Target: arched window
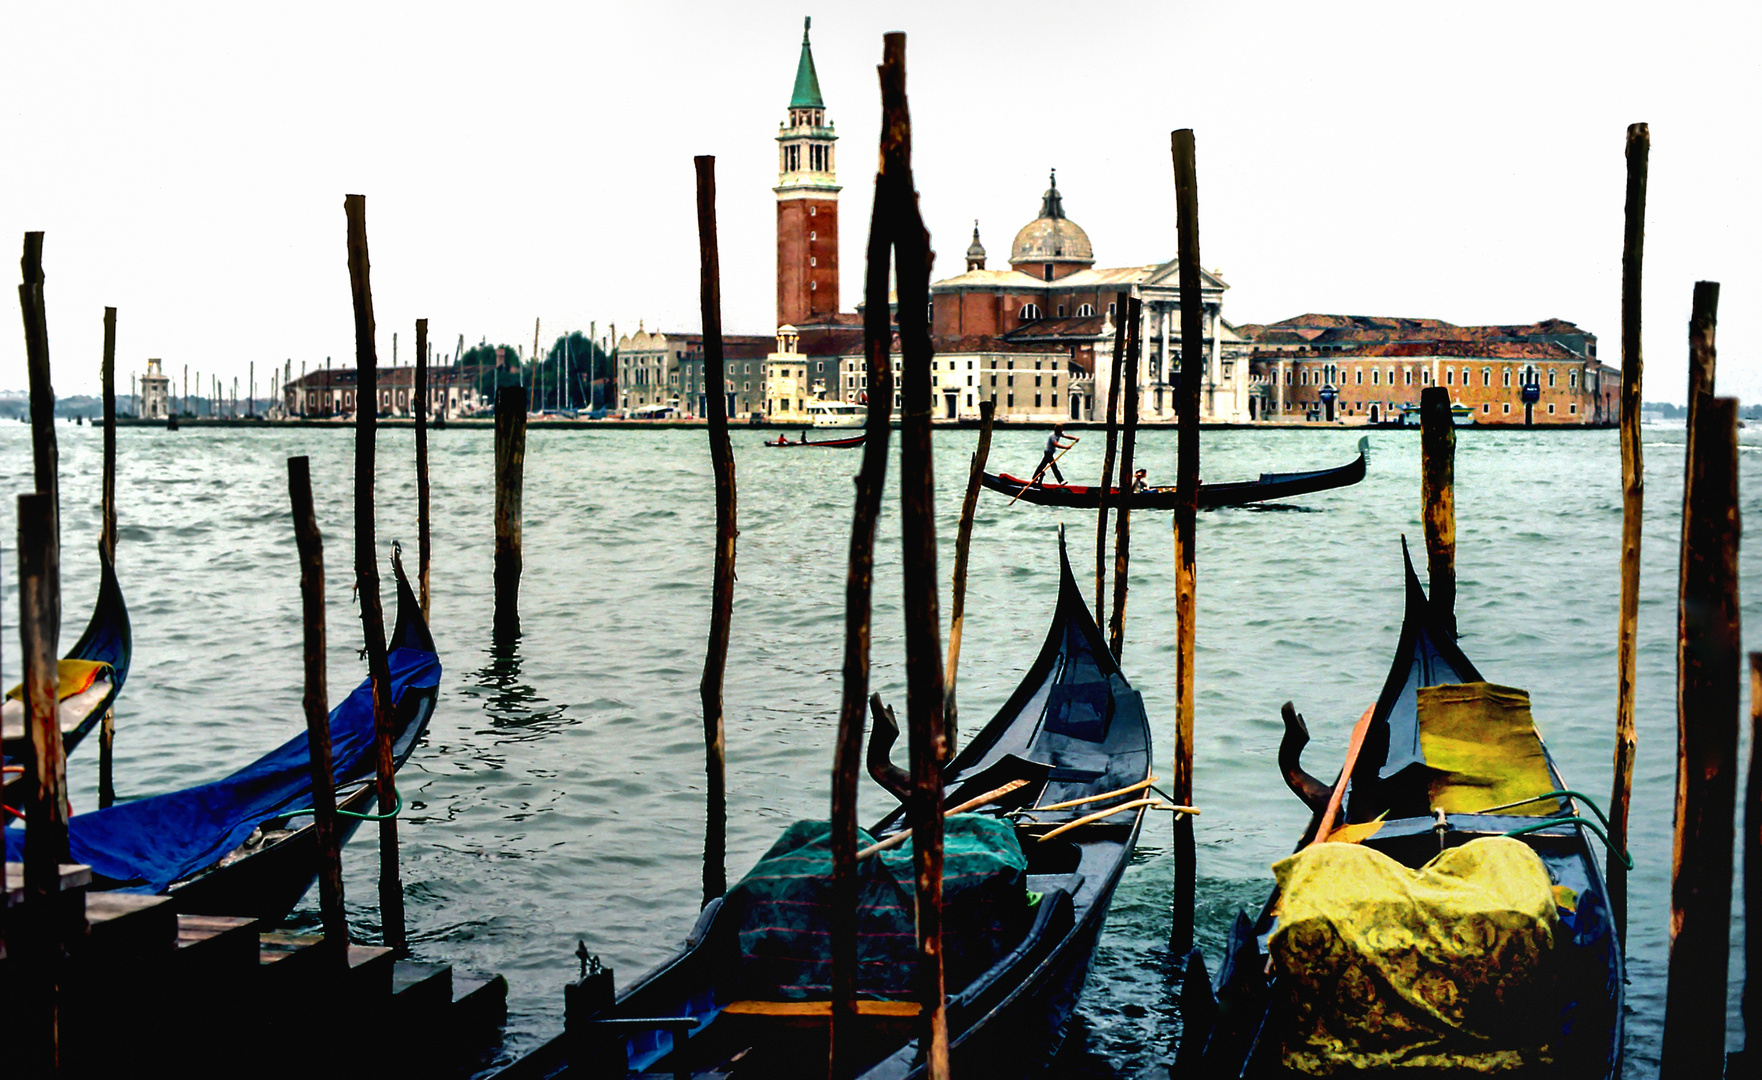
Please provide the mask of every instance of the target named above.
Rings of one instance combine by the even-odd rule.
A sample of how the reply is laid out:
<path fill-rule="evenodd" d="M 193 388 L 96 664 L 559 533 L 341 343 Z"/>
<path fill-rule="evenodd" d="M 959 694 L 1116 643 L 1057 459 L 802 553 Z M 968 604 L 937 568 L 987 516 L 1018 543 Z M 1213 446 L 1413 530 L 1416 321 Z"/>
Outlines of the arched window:
<path fill-rule="evenodd" d="M 1040 308 L 1035 303 L 1027 303 L 1021 309 L 1019 315 L 1023 321 L 1032 321 L 1040 319 L 1042 315 Z"/>
<path fill-rule="evenodd" d="M 1502 381 L 1503 387 L 1508 388 L 1511 386 L 1511 370 L 1508 366 L 1502 369 Z"/>
<path fill-rule="evenodd" d="M 1548 372 L 1548 384 L 1550 388 L 1555 387 L 1556 383 L 1557 369 L 1550 368 Z"/>
<path fill-rule="evenodd" d="M 1482 369 L 1483 387 L 1491 387 L 1491 382 L 1492 372 L 1490 367 Z"/>
<path fill-rule="evenodd" d="M 1575 390 L 1578 388 L 1578 374 L 1576 370 L 1569 372 L 1569 388 Z"/>
<path fill-rule="evenodd" d="M 1093 317 L 1096 313 L 1095 308 L 1087 302 L 1078 306 L 1076 313 L 1077 317 Z"/>
<path fill-rule="evenodd" d="M 1446 368 L 1445 370 L 1446 384 L 1449 385 L 1454 385 L 1454 369 Z"/>
<path fill-rule="evenodd" d="M 1379 371 L 1376 369 L 1371 369 L 1371 381 L 1373 385 L 1377 385 L 1379 382 Z"/>

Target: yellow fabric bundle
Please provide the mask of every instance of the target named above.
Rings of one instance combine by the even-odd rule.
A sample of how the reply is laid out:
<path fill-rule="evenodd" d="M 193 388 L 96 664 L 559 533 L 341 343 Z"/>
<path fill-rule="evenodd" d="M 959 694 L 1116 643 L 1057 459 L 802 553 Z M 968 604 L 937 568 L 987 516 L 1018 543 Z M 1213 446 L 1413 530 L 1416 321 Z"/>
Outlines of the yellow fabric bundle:
<path fill-rule="evenodd" d="M 1398 1068 L 1492 1073 L 1551 1062 L 1551 955 L 1557 918 L 1552 883 L 1538 855 L 1518 840 L 1494 836 L 1446 850 L 1416 872 L 1374 849 L 1343 843 L 1316 843 L 1274 865 L 1280 896 L 1275 929 L 1268 943 L 1276 973 L 1290 993 L 1291 1023 L 1283 1053 L 1287 1069 L 1325 1077 L 1339 1071 Z"/>
<path fill-rule="evenodd" d="M 1424 687 L 1418 690 L 1418 718 L 1421 748 L 1431 776 L 1430 804 L 1449 813 L 1470 813 L 1543 794 L 1556 788 L 1547 766 L 1545 753 L 1530 713 L 1529 697 L 1525 691 L 1482 682 Z M 1500 812 L 1525 816 L 1545 816 L 1560 811 L 1559 799 L 1550 799 Z"/>
<path fill-rule="evenodd" d="M 76 659 L 60 659 L 57 664 L 59 685 L 58 700 L 65 700 L 87 690 L 101 676 L 108 678 L 111 667 L 107 662 Z M 9 699 L 22 699 L 22 684 L 13 688 L 5 695 Z"/>

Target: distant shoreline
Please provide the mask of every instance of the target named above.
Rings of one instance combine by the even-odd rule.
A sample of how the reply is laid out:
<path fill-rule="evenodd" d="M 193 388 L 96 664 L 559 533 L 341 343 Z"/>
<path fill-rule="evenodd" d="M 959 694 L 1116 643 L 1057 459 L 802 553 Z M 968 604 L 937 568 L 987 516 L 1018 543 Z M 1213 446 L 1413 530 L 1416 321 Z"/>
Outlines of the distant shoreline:
<path fill-rule="evenodd" d="M 592 432 L 612 430 L 705 429 L 707 420 L 575 420 L 528 417 L 528 430 Z M 1201 431 L 1304 431 L 1331 432 L 1406 431 L 1418 434 L 1419 427 L 1396 424 L 1342 423 L 1200 423 Z M 307 428 L 354 430 L 354 420 L 213 418 L 179 418 L 179 428 L 235 428 L 258 429 Z M 1467 432 L 1477 428 L 1501 431 L 1577 431 L 1614 429 L 1616 424 L 1564 424 L 1478 423 L 1457 428 Z M 761 422 L 735 422 L 728 425 L 731 432 L 743 430 L 794 432 L 804 430 L 820 432 L 855 432 L 861 428 L 817 428 L 799 423 Z M 430 431 L 455 429 L 494 429 L 494 420 L 486 418 L 448 419 L 443 425 L 429 424 Z M 1049 421 L 998 421 L 996 429 L 1048 431 L 1055 425 Z M 1068 430 L 1105 431 L 1107 424 L 1094 421 L 1062 421 L 1059 425 Z M 166 428 L 166 421 L 118 418 L 118 427 Z M 937 429 L 979 429 L 978 420 L 938 421 L 934 424 Z M 1139 431 L 1177 430 L 1176 422 L 1139 422 Z M 380 418 L 379 427 L 413 428 L 412 418 Z"/>

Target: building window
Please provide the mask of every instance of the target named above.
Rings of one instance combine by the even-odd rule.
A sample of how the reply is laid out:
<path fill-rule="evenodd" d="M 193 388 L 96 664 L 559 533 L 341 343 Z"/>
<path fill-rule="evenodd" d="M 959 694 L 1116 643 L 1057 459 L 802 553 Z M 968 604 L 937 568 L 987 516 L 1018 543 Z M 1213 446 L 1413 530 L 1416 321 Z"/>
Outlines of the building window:
<path fill-rule="evenodd" d="M 1502 386 L 1508 389 L 1511 385 L 1511 369 L 1508 367 L 1502 369 Z"/>
<path fill-rule="evenodd" d="M 1550 388 L 1554 388 L 1556 384 L 1557 369 L 1550 368 L 1548 372 L 1548 384 Z"/>
<path fill-rule="evenodd" d="M 1111 317 L 1117 314 L 1116 310 L 1117 306 L 1116 302 L 1110 302 L 1108 305 L 1108 315 Z"/>
<path fill-rule="evenodd" d="M 1013 408 L 1014 400 L 1013 391 L 1012 393 L 1007 394 L 1006 405 L 1008 407 Z"/>
<path fill-rule="evenodd" d="M 1376 369 L 1372 369 L 1371 374 L 1371 381 L 1374 386 L 1379 383 L 1379 373 Z"/>
<path fill-rule="evenodd" d="M 810 256 L 810 267 L 817 267 L 817 257 L 813 256 Z"/>
<path fill-rule="evenodd" d="M 1058 399 L 1058 395 L 1055 393 L 1051 395 L 1050 404 L 1052 408 L 1056 409 L 1059 403 Z"/>
<path fill-rule="evenodd" d="M 1059 305 L 1057 309 L 1058 317 L 1060 318 L 1064 318 L 1066 309 L 1065 305 Z"/>
<path fill-rule="evenodd" d="M 1096 313 L 1094 307 L 1087 302 L 1078 306 L 1076 313 L 1077 317 L 1093 317 Z"/>
<path fill-rule="evenodd" d="M 1404 371 L 1404 385 L 1411 386 L 1413 381 L 1413 372 L 1411 368 L 1406 368 Z"/>
<path fill-rule="evenodd" d="M 1569 406 L 1569 413 L 1576 415 L 1577 409 L 1576 403 L 1570 403 Z"/>
<path fill-rule="evenodd" d="M 1490 403 L 1483 401 L 1482 408 L 1483 413 L 1490 413 Z"/>
<path fill-rule="evenodd" d="M 1035 379 L 1035 383 L 1036 387 L 1042 386 L 1042 376 L 1036 375 Z"/>
<path fill-rule="evenodd" d="M 1507 402 L 1502 404 L 1502 413 L 1509 414 L 1511 410 L 1511 406 L 1509 402 Z"/>
<path fill-rule="evenodd" d="M 1548 403 L 1548 414 L 1552 416 L 1555 412 L 1555 403 Z"/>
<path fill-rule="evenodd" d="M 1019 314 L 1022 321 L 1033 321 L 1041 318 L 1041 311 L 1037 305 L 1032 303 L 1027 303 L 1021 309 Z"/>
<path fill-rule="evenodd" d="M 1454 385 L 1454 369 L 1445 369 L 1446 383 L 1448 385 Z"/>
<path fill-rule="evenodd" d="M 1483 368 L 1482 375 L 1483 381 L 1482 385 L 1485 387 L 1491 387 L 1491 381 L 1492 373 L 1490 368 Z"/>
<path fill-rule="evenodd" d="M 810 235 L 809 237 L 810 241 L 817 240 L 817 231 L 810 231 Z"/>
<path fill-rule="evenodd" d="M 1042 394 L 1037 392 L 1035 395 L 1035 407 L 1039 409 L 1042 405 Z"/>
<path fill-rule="evenodd" d="M 1054 267 L 1052 263 L 1046 263 L 1044 266 L 1044 280 L 1051 281 L 1054 279 Z"/>
<path fill-rule="evenodd" d="M 810 205 L 809 209 L 810 217 L 817 216 L 817 206 Z"/>
<path fill-rule="evenodd" d="M 1363 382 L 1363 369 L 1354 369 L 1355 379 L 1356 383 L 1361 385 Z"/>
<path fill-rule="evenodd" d="M 1578 374 L 1576 370 L 1569 373 L 1569 388 L 1575 390 L 1578 388 Z"/>

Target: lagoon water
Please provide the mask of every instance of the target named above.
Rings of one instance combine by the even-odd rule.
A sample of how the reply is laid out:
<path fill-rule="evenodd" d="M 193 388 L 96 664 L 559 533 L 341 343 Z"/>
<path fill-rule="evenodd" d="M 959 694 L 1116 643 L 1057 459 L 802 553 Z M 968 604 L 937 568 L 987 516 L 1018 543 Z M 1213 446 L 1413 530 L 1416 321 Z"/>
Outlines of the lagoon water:
<path fill-rule="evenodd" d="M 578 938 L 628 982 L 679 946 L 700 906 L 703 777 L 699 685 L 707 620 L 715 505 L 703 430 L 531 431 L 526 456 L 523 635 L 511 649 L 491 646 L 492 432 L 457 429 L 433 433 L 433 627 L 446 671 L 434 724 L 404 770 L 403 870 L 415 956 L 509 977 L 508 1056 L 558 1031 Z M 298 576 L 286 489 L 286 457 L 309 454 L 326 545 L 332 700 L 364 676 L 352 582 L 353 430 L 336 428 L 119 431 L 120 570 L 137 646 L 119 716 L 117 791 L 126 799 L 221 776 L 302 730 Z M 1365 482 L 1301 499 L 1301 508 L 1209 512 L 1199 520 L 1197 659 L 1198 936 L 1214 972 L 1232 915 L 1262 902 L 1272 862 L 1289 851 L 1308 814 L 1278 779 L 1279 704 L 1293 699 L 1315 735 L 1305 763 L 1318 776 L 1336 772 L 1351 724 L 1382 686 L 1400 623 L 1402 534 L 1420 548 L 1417 433 L 1376 431 Z M 1459 613 L 1464 648 L 1490 679 L 1530 690 L 1537 722 L 1571 784 L 1594 794 L 1609 791 L 1615 711 L 1620 472 L 1615 432 L 1461 431 L 1457 468 Z M 759 430 L 738 429 L 739 573 L 726 692 L 730 879 L 737 878 L 792 819 L 826 816 L 832 731 L 839 697 L 845 555 L 857 453 L 765 450 Z M 1684 432 L 1648 428 L 1629 976 L 1628 1076 L 1655 1074 L 1664 998 L 1675 742 L 1674 633 Z M 1167 817 L 1151 818 L 1115 901 L 1057 1076 L 1163 1077 L 1179 1022 L 1165 941 L 1172 874 Z M 1057 590 L 1056 525 L 1066 522 L 1080 582 L 1093 564 L 1094 514 L 1015 504 L 986 492 L 975 525 L 959 687 L 968 735 L 1002 703 L 1039 648 Z M 1174 745 L 1174 633 L 1170 514 L 1135 514 L 1124 670 L 1146 699 L 1164 777 Z M 61 425 L 65 646 L 83 627 L 95 590 L 101 430 Z M 1347 461 L 1358 431 L 1205 432 L 1203 476 L 1218 481 Z M 904 709 L 897 498 L 891 484 L 877 551 L 874 688 Z M 411 431 L 381 431 L 378 534 L 382 555 L 400 538 L 413 570 L 416 533 Z M 975 432 L 935 432 L 944 619 L 956 517 Z M 364 829 L 344 856 L 349 912 L 358 937 L 376 938 L 376 834 Z M 0 427 L 0 492 L 26 491 L 31 469 L 28 427 Z M 1747 647 L 1762 648 L 1762 545 L 1750 542 L 1742 558 Z M 4 679 L 18 680 L 12 511 L 4 532 Z M 1750 427 L 1741 452 L 1742 515 L 1762 524 L 1762 432 Z M 1017 473 L 1033 469 L 1043 433 L 999 432 L 991 461 Z M 1175 433 L 1143 431 L 1137 454 L 1155 482 L 1173 482 Z M 95 806 L 95 746 L 70 761 L 75 812 Z M 1090 432 L 1060 464 L 1074 480 L 1098 476 L 1102 435 Z M 1740 1043 L 1741 907 L 1734 919 L 1730 1041 Z M 883 814 L 888 797 L 864 779 L 863 820 Z M 315 926 L 315 897 L 294 918 Z"/>

